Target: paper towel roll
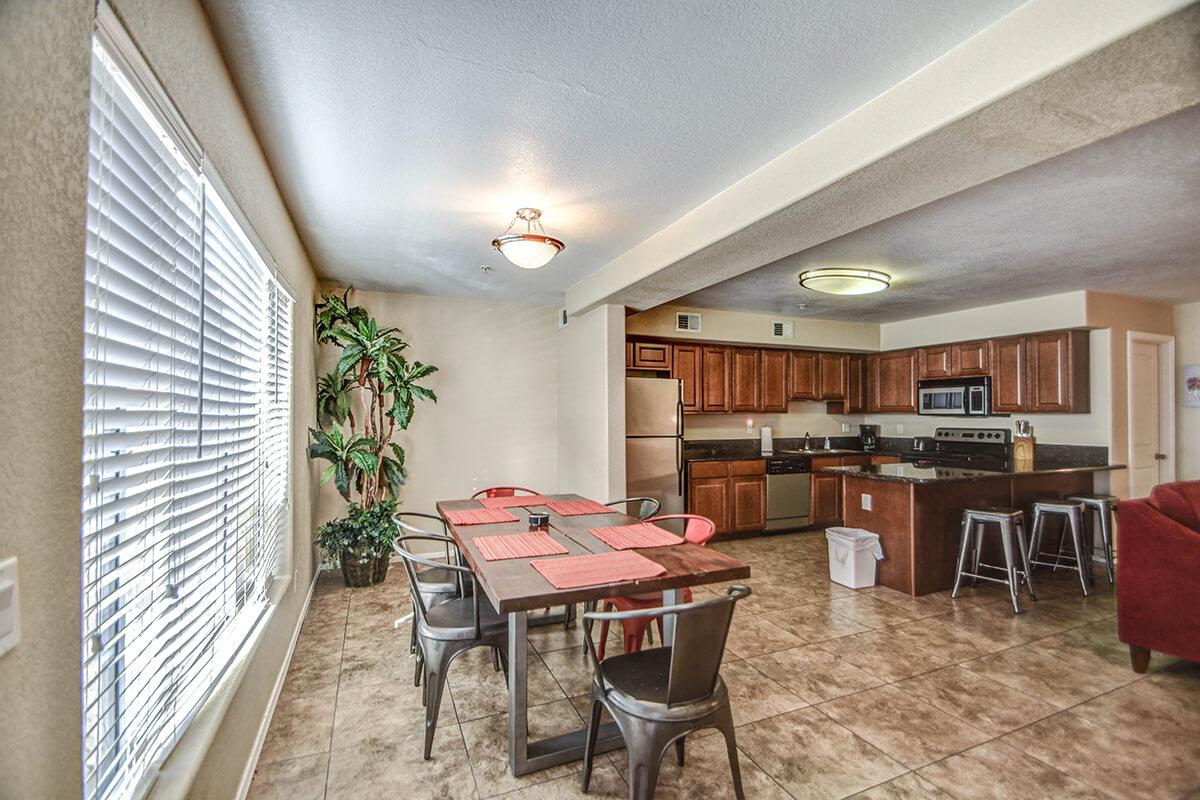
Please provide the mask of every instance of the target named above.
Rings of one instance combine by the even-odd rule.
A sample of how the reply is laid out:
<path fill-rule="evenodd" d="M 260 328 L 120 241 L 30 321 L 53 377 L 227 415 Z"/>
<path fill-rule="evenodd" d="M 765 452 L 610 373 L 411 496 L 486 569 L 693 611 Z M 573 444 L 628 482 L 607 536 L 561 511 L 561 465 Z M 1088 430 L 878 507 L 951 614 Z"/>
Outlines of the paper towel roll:
<path fill-rule="evenodd" d="M 765 455 L 773 454 L 773 449 L 772 428 L 768 426 L 763 426 L 760 428 L 761 436 L 761 452 Z"/>

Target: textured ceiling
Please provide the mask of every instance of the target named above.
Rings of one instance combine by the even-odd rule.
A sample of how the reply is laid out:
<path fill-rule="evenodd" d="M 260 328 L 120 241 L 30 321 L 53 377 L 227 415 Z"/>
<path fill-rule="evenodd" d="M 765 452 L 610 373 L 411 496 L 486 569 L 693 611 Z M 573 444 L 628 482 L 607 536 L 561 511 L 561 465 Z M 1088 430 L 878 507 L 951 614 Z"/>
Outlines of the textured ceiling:
<path fill-rule="evenodd" d="M 1019 5 L 1019 0 L 882 0 L 848 3 L 784 0 L 699 4 L 536 0 L 509 4 L 441 1 L 328 3 L 314 0 L 204 0 L 213 27 L 304 242 L 324 276 L 368 288 L 429 293 L 468 294 L 558 304 L 566 288 L 732 183 L 913 73 Z M 567 250 L 542 270 L 527 272 L 508 265 L 488 244 L 523 204 L 542 207 L 547 231 L 566 240 Z"/>
<path fill-rule="evenodd" d="M 681 305 L 780 313 L 821 318 L 889 321 L 1071 290 L 1093 289 L 1170 303 L 1200 301 L 1200 108 L 1195 106 L 890 218 L 678 299 Z M 799 272 L 823 266 L 861 266 L 882 269 L 894 277 L 893 287 L 884 293 L 848 298 L 823 295 L 798 287 Z"/>

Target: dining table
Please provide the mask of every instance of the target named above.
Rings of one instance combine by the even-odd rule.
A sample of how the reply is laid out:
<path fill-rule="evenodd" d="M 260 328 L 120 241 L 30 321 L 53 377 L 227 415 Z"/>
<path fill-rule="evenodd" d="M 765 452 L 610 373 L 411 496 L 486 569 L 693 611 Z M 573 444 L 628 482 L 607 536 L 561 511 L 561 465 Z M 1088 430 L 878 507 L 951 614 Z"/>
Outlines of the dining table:
<path fill-rule="evenodd" d="M 497 612 L 507 616 L 509 761 L 512 774 L 518 776 L 583 758 L 586 730 L 582 729 L 531 742 L 528 727 L 528 613 L 555 606 L 599 603 L 608 598 L 662 592 L 664 606 L 680 604 L 684 587 L 746 579 L 750 576 L 750 566 L 716 550 L 685 541 L 667 546 L 640 548 L 635 551 L 665 569 L 655 577 L 563 589 L 555 588 L 525 557 L 487 561 L 474 541 L 479 538 L 530 531 L 528 513 L 548 513 L 548 525 L 542 529 L 567 552 L 554 558 L 566 558 L 611 552 L 612 548 L 588 529 L 637 524 L 639 520 L 614 509 L 611 513 L 562 516 L 543 503 L 586 500 L 575 493 L 531 497 L 528 505 L 513 505 L 508 508 L 517 521 L 458 525 L 447 519 L 448 528 L 468 566 L 474 571 L 477 583 Z M 623 747 L 623 740 L 614 722 L 602 725 L 595 745 L 598 753 Z M 436 505 L 439 514 L 485 508 L 478 499 L 439 501 Z M 673 618 L 664 618 L 663 645 L 673 642 Z"/>

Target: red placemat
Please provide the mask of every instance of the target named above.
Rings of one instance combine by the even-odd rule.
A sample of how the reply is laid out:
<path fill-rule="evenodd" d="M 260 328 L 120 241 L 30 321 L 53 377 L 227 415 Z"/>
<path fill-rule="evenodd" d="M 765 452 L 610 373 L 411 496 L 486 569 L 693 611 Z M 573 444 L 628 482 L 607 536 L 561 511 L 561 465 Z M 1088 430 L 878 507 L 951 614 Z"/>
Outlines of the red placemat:
<path fill-rule="evenodd" d="M 504 508 L 526 506 L 538 506 L 547 504 L 546 497 L 542 495 L 518 495 L 514 496 L 506 496 L 486 498 L 480 498 L 479 501 L 485 508 Z"/>
<path fill-rule="evenodd" d="M 443 512 L 445 517 L 450 523 L 457 525 L 467 525 L 512 522 L 517 521 L 517 517 L 503 509 L 493 509 L 483 508 L 481 509 L 473 509 L 450 511 Z"/>
<path fill-rule="evenodd" d="M 617 551 L 615 552 L 554 559 L 534 560 L 529 563 L 538 571 L 557 589 L 566 589 L 645 579 L 665 574 L 666 568 L 633 551 Z"/>
<path fill-rule="evenodd" d="M 542 530 L 523 533 L 476 537 L 473 542 L 485 560 L 490 561 L 565 554 L 569 551 Z"/>
<path fill-rule="evenodd" d="M 629 525 L 588 529 L 590 533 L 617 551 L 630 549 L 674 545 L 683 542 L 682 538 L 651 523 L 646 522 Z"/>
<path fill-rule="evenodd" d="M 595 501 L 585 499 L 576 501 L 549 501 L 545 503 L 548 508 L 558 514 L 564 516 L 590 515 L 599 514 L 618 513 L 613 509 Z"/>

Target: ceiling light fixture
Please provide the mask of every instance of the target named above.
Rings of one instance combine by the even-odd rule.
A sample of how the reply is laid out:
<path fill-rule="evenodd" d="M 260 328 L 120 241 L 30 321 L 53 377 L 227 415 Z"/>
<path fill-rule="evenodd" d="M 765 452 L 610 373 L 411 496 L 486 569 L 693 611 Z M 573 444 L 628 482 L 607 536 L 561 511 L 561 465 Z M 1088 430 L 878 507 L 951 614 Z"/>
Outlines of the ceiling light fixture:
<path fill-rule="evenodd" d="M 822 268 L 804 272 L 799 275 L 799 282 L 802 287 L 822 293 L 840 295 L 860 295 L 882 291 L 890 286 L 891 276 L 885 273 L 869 269 L 847 268 Z"/>
<path fill-rule="evenodd" d="M 539 220 L 542 213 L 538 208 L 520 208 L 504 233 L 492 241 L 492 246 L 514 265 L 526 269 L 536 269 L 545 265 L 556 255 L 565 249 L 565 244 L 561 240 L 547 235 Z M 525 233 L 510 233 L 519 220 L 525 221 L 527 229 Z M 535 233 L 533 229 L 535 224 L 539 232 Z"/>

